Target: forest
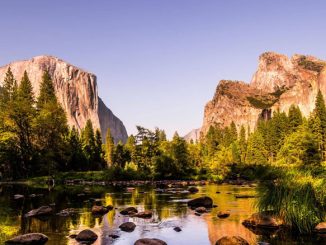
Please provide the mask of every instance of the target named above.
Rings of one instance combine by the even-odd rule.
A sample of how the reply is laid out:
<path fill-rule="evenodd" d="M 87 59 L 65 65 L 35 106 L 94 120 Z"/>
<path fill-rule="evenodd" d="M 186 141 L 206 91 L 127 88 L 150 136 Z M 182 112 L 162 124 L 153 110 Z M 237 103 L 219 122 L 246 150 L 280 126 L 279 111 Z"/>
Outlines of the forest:
<path fill-rule="evenodd" d="M 221 128 L 218 124 L 210 128 L 206 135 L 201 135 L 199 142 L 187 142 L 175 132 L 172 140 L 168 140 L 164 131 L 158 128 L 152 130 L 137 126 L 138 133 L 130 136 L 125 144 L 121 142 L 115 145 L 109 129 L 104 144 L 99 129 L 95 129 L 89 119 L 83 129 L 69 128 L 64 110 L 57 100 L 51 78 L 48 72 L 44 72 L 41 83 L 39 95 L 35 98 L 32 85 L 26 72 L 18 84 L 9 67 L 0 92 L 0 180 L 11 180 L 26 179 L 39 176 L 54 176 L 64 172 L 73 173 L 77 172 L 100 171 L 102 178 L 113 180 L 129 180 L 133 179 L 162 180 L 202 179 L 220 182 L 230 179 L 261 180 L 258 190 L 260 196 L 258 206 L 262 210 L 271 210 L 302 232 L 310 232 L 315 224 L 323 220 L 325 216 L 326 186 L 326 167 L 325 163 L 326 151 L 326 109 L 323 94 L 319 91 L 316 98 L 315 108 L 308 118 L 303 117 L 298 106 L 292 104 L 288 113 L 275 111 L 270 120 L 259 119 L 255 130 L 242 127 L 238 131 L 234 121 L 229 127 Z"/>

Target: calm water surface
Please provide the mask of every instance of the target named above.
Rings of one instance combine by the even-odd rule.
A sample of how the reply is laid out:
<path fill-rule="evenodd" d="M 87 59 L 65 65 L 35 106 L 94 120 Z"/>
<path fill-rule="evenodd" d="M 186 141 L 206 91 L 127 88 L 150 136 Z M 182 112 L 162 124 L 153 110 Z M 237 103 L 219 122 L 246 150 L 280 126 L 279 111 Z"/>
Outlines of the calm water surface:
<path fill-rule="evenodd" d="M 256 211 L 254 206 L 255 198 L 243 199 L 236 199 L 234 194 L 255 194 L 255 188 L 225 185 L 207 185 L 198 187 L 200 191 L 195 194 L 177 194 L 172 190 L 167 193 L 159 193 L 151 186 L 137 187 L 129 193 L 125 187 L 110 187 L 58 186 L 51 190 L 20 185 L 0 185 L 0 245 L 6 240 L 18 234 L 30 232 L 40 232 L 46 234 L 49 238 L 48 245 L 78 244 L 74 239 L 69 238 L 69 234 L 76 234 L 80 231 L 88 228 L 94 231 L 99 237 L 95 244 L 132 245 L 138 239 L 143 237 L 164 239 L 169 245 L 187 245 L 191 244 L 198 245 L 214 244 L 221 237 L 227 235 L 239 235 L 246 239 L 250 244 L 257 244 L 261 242 L 269 242 L 273 244 L 326 244 L 326 240 L 319 237 L 300 237 L 281 234 L 268 235 L 257 235 L 243 226 L 242 221 Z M 77 214 L 69 217 L 62 217 L 54 215 L 41 220 L 37 218 L 24 218 L 24 214 L 33 209 L 48 204 L 54 204 L 55 213 L 68 207 L 77 209 Z M 196 216 L 192 210 L 187 207 L 186 200 L 204 195 L 210 196 L 218 206 L 202 216 Z M 136 206 L 139 211 L 150 210 L 154 212 L 153 218 L 149 219 L 131 218 L 120 215 L 118 211 L 127 206 Z M 95 217 L 90 213 L 93 197 L 105 205 L 113 205 L 116 209 L 101 217 Z M 128 221 L 136 223 L 137 227 L 131 234 L 119 230 L 118 226 L 122 223 Z M 223 219 L 217 218 L 217 213 L 222 210 L 228 210 L 232 213 L 229 218 Z M 18 201 L 13 199 L 13 194 L 23 194 L 27 198 Z M 108 236 L 115 233 L 121 237 L 114 240 Z M 182 231 L 178 233 L 172 229 L 176 226 L 182 227 Z M 42 194 L 36 197 L 28 197 L 32 194 Z"/>

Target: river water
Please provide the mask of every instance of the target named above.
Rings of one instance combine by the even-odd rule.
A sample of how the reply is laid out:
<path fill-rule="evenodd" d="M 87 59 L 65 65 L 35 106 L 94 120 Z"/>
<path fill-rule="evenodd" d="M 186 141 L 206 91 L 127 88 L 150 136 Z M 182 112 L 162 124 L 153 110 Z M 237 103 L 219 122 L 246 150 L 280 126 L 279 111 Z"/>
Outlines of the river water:
<path fill-rule="evenodd" d="M 57 186 L 51 190 L 44 188 L 37 188 L 24 185 L 0 185 L 0 245 L 6 240 L 18 234 L 33 232 L 41 232 L 49 237 L 48 245 L 79 244 L 73 239 L 68 236 L 72 234 L 76 234 L 83 229 L 92 229 L 99 237 L 94 244 L 132 245 L 138 239 L 143 237 L 152 238 L 158 238 L 165 241 L 170 245 L 203 245 L 214 244 L 221 237 L 227 235 L 240 235 L 251 244 L 258 244 L 262 242 L 268 242 L 272 244 L 326 244 L 326 239 L 317 236 L 303 237 L 282 233 L 257 235 L 243 226 L 241 222 L 255 212 L 255 198 L 236 198 L 235 195 L 242 194 L 255 195 L 255 188 L 247 186 L 215 185 L 198 186 L 199 192 L 195 194 L 187 194 L 171 189 L 163 193 L 158 192 L 154 187 L 148 186 L 137 187 L 133 190 L 128 190 L 124 187 L 82 186 Z M 45 218 L 25 218 L 24 216 L 29 210 L 51 204 L 56 213 L 67 208 L 76 208 L 77 214 L 67 217 L 61 217 L 55 214 Z M 193 211 L 187 207 L 186 200 L 205 195 L 212 198 L 217 207 L 200 216 L 196 216 Z M 132 218 L 120 215 L 119 210 L 131 206 L 137 207 L 138 211 L 152 210 L 154 214 L 151 219 Z M 94 199 L 105 205 L 112 205 L 116 208 L 102 217 L 95 217 L 90 212 Z M 135 230 L 130 233 L 121 231 L 118 227 L 122 222 L 132 221 L 137 225 Z M 217 217 L 217 212 L 230 210 L 231 215 L 227 218 L 221 219 Z M 26 198 L 19 200 L 14 200 L 14 194 L 22 194 Z M 172 229 L 178 225 L 183 231 L 177 232 Z M 115 239 L 109 237 L 112 233 L 121 237 Z"/>

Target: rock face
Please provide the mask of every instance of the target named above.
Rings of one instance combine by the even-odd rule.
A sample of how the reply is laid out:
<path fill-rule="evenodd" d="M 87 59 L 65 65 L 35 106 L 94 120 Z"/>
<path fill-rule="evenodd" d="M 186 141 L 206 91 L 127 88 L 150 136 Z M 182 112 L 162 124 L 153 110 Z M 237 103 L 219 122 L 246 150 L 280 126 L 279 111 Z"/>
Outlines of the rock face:
<path fill-rule="evenodd" d="M 299 55 L 295 55 L 290 58 L 283 55 L 271 52 L 266 52 L 260 56 L 258 68 L 249 84 L 241 81 L 236 81 L 222 80 L 218 85 L 213 99 L 207 103 L 205 107 L 203 124 L 200 131 L 202 135 L 206 134 L 210 126 L 218 125 L 222 127 L 229 126 L 233 120 L 237 127 L 244 125 L 246 129 L 250 128 L 251 131 L 255 128 L 257 121 L 260 117 L 267 119 L 271 117 L 273 111 L 279 110 L 287 112 L 292 104 L 298 105 L 304 116 L 308 117 L 310 113 L 314 108 L 315 98 L 319 89 L 326 97 L 326 62 L 310 56 Z"/>
<path fill-rule="evenodd" d="M 94 128 L 100 129 L 102 134 L 102 138 L 105 139 L 105 135 L 108 128 L 111 128 L 111 133 L 116 143 L 120 140 L 125 142 L 128 136 L 125 128 L 123 124 L 102 101 L 98 96 L 97 77 L 93 74 L 85 71 L 53 56 L 38 56 L 29 60 L 14 62 L 0 68 L 0 84 L 1 86 L 9 66 L 18 82 L 18 84 L 25 70 L 26 70 L 33 86 L 35 95 L 38 95 L 43 72 L 48 70 L 52 78 L 58 100 L 66 112 L 68 123 L 71 126 L 75 126 L 78 130 L 84 127 L 88 118 L 92 121 Z"/>
<path fill-rule="evenodd" d="M 200 138 L 200 128 L 196 129 L 194 129 L 187 134 L 183 137 L 187 142 L 193 141 L 194 142 Z"/>

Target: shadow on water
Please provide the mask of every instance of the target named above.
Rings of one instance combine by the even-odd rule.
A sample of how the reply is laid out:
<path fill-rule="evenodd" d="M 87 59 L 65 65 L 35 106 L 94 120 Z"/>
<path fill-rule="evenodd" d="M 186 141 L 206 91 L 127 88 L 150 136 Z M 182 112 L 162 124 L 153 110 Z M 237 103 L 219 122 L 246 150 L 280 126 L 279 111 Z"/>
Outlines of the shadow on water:
<path fill-rule="evenodd" d="M 240 223 L 246 218 L 256 211 L 254 207 L 255 198 L 234 198 L 237 194 L 255 195 L 255 188 L 226 185 L 208 185 L 199 187 L 199 192 L 195 194 L 188 194 L 172 190 L 168 192 L 160 193 L 150 186 L 137 187 L 132 191 L 122 187 L 84 186 L 59 186 L 50 191 L 46 189 L 36 188 L 24 185 L 0 185 L 0 243 L 16 235 L 31 232 L 41 232 L 49 237 L 48 245 L 78 244 L 68 235 L 75 234 L 84 229 L 92 229 L 99 237 L 94 244 L 108 244 L 125 245 L 132 244 L 141 237 L 154 237 L 166 241 L 169 245 L 198 244 L 214 244 L 221 237 L 227 235 L 239 235 L 246 239 L 251 245 L 260 242 L 269 242 L 273 244 L 321 244 L 326 241 L 319 237 L 300 237 L 286 233 L 261 233 L 247 229 Z M 194 211 L 187 207 L 187 200 L 204 195 L 210 196 L 218 207 L 212 209 L 207 213 L 200 216 L 194 215 Z M 120 215 L 119 210 L 128 206 L 136 206 L 139 211 L 152 210 L 154 216 L 150 219 L 144 219 L 128 217 Z M 24 216 L 27 212 L 43 205 L 52 205 L 54 212 L 51 216 L 39 218 L 28 218 Z M 116 208 L 101 217 L 92 215 L 90 211 L 95 200 L 105 206 L 112 205 Z M 134 232 L 128 233 L 119 230 L 119 224 L 132 220 L 137 226 Z M 66 208 L 73 208 L 76 212 L 69 216 L 62 217 L 55 214 Z M 231 216 L 223 220 L 217 217 L 218 211 L 230 211 Z M 14 200 L 15 193 L 25 195 L 24 199 Z M 172 229 L 177 226 L 181 227 L 182 231 L 177 233 Z M 116 239 L 110 238 L 112 234 L 120 236 Z"/>

